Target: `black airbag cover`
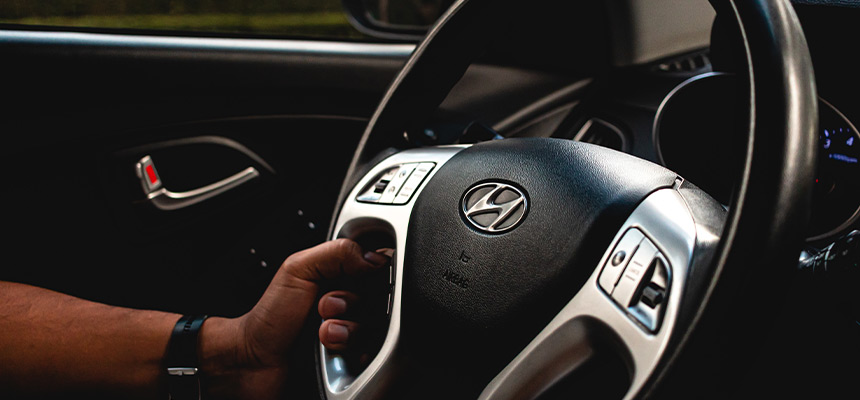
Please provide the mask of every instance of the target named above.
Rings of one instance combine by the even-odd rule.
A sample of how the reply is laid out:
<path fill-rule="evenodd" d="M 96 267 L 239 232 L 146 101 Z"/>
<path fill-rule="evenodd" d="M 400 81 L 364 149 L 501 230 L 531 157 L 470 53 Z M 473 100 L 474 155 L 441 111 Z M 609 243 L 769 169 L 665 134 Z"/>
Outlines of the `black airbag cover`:
<path fill-rule="evenodd" d="M 404 274 L 403 334 L 432 357 L 443 356 L 448 351 L 467 351 L 487 360 L 509 361 L 575 294 L 589 275 L 622 223 L 645 196 L 659 188 L 673 186 L 676 174 L 658 165 L 604 147 L 557 139 L 505 139 L 475 145 L 457 154 L 436 173 L 418 197 L 411 217 L 406 247 Z M 467 224 L 461 211 L 463 195 L 476 184 L 489 181 L 513 184 L 525 192 L 529 205 L 525 218 L 515 229 L 499 234 L 483 233 Z"/>

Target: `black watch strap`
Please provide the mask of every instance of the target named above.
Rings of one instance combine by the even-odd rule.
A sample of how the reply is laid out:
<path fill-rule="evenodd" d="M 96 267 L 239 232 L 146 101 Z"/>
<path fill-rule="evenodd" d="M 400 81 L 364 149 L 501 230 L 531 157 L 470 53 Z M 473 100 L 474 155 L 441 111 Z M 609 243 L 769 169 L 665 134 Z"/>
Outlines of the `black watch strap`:
<path fill-rule="evenodd" d="M 198 333 L 203 323 L 208 316 L 204 315 L 186 315 L 179 319 L 175 326 L 170 339 L 165 359 L 166 365 L 169 399 L 176 400 L 200 400 L 201 396 L 199 362 L 197 352 Z"/>

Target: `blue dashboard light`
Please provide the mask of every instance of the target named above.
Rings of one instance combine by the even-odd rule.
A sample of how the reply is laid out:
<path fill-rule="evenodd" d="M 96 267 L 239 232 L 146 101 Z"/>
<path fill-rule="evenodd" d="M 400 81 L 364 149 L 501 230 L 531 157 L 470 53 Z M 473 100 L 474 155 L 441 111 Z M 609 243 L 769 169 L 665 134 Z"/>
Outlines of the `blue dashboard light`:
<path fill-rule="evenodd" d="M 858 159 L 856 158 L 841 154 L 835 153 L 833 153 L 828 155 L 830 159 L 834 159 L 835 160 L 840 161 L 851 164 L 855 164 L 858 163 Z"/>

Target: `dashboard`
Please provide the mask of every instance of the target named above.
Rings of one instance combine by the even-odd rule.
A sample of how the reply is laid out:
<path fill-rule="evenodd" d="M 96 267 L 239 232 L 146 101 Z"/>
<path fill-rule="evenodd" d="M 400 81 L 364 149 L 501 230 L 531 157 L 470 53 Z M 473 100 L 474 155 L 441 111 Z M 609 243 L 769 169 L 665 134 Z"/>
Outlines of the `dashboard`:
<path fill-rule="evenodd" d="M 831 104 L 822 99 L 819 108 L 819 163 L 814 195 L 814 205 L 812 223 L 810 229 L 811 239 L 822 239 L 841 232 L 856 224 L 860 211 L 860 165 L 858 161 L 860 157 L 860 136 L 854 124 L 842 113 Z"/>
<path fill-rule="evenodd" d="M 562 96 L 543 105 L 543 112 L 513 123 L 507 120 L 493 126 L 506 137 L 551 136 L 594 143 L 630 153 L 668 167 L 703 189 L 725 205 L 729 204 L 742 155 L 733 153 L 740 132 L 746 132 L 746 114 L 748 100 L 740 89 L 734 66 L 723 51 L 714 54 L 714 46 L 725 46 L 718 35 L 713 35 L 711 48 L 701 44 L 668 57 L 626 65 L 631 60 L 614 51 L 612 61 L 616 66 L 611 73 L 581 82 L 574 96 Z M 858 3 L 801 1 L 793 3 L 808 40 L 814 64 L 819 95 L 819 133 L 818 163 L 811 219 L 806 236 L 807 244 L 813 248 L 823 248 L 860 227 L 860 136 L 856 124 L 860 117 L 860 106 L 855 97 L 858 79 L 850 63 L 842 62 L 853 46 L 848 45 L 856 35 L 850 28 L 860 17 Z M 713 16 L 690 9 L 700 22 Z M 648 44 L 639 43 L 646 48 L 627 52 L 640 55 L 648 53 Z M 649 14 L 632 9 L 634 26 L 637 12 L 645 19 Z M 623 37 L 612 40 L 615 48 L 622 47 L 617 44 Z"/>
<path fill-rule="evenodd" d="M 735 106 L 738 100 L 736 77 L 731 74 L 710 72 L 693 77 L 682 83 L 666 96 L 657 113 L 654 126 L 654 138 L 659 160 L 662 164 L 682 173 L 694 183 L 704 188 L 726 205 L 729 201 L 733 184 L 733 175 L 742 155 L 733 153 L 732 143 L 739 139 L 730 134 L 741 129 Z M 858 161 L 860 157 L 860 137 L 854 124 L 838 109 L 824 99 L 819 99 L 819 130 L 818 167 L 815 179 L 812 215 L 806 238 L 811 242 L 834 237 L 856 224 L 860 211 L 860 191 L 857 184 L 860 180 Z"/>

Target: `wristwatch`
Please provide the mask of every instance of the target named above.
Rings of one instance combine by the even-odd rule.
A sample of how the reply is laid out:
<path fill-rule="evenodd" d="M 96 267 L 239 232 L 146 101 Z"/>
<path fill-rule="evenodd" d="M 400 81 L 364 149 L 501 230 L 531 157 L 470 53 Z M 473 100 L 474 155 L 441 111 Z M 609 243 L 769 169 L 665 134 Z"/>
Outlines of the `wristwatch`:
<path fill-rule="evenodd" d="M 201 393 L 199 362 L 197 352 L 198 333 L 208 315 L 185 315 L 177 321 L 172 333 L 165 358 L 169 400 L 201 400 Z"/>

